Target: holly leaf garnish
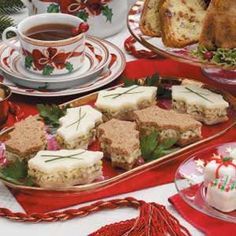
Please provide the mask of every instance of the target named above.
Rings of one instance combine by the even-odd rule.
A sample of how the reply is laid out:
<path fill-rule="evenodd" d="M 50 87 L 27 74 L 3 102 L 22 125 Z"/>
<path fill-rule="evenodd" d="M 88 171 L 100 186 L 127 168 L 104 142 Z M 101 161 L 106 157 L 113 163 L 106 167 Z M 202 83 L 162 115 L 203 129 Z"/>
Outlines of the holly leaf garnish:
<path fill-rule="evenodd" d="M 30 69 L 32 67 L 33 61 L 33 57 L 31 56 L 26 56 L 25 59 L 25 67 Z"/>
<path fill-rule="evenodd" d="M 60 127 L 59 126 L 59 119 L 64 116 L 65 116 L 67 107 L 60 108 L 59 106 L 55 105 L 56 104 L 50 105 L 39 104 L 38 103 L 37 108 L 39 111 L 40 116 L 41 116 L 46 124 L 54 128 Z"/>
<path fill-rule="evenodd" d="M 101 13 L 102 11 L 102 16 L 103 14 L 106 18 L 106 21 L 109 21 L 111 24 L 113 14 L 112 9 L 108 7 L 108 5 L 104 6 L 102 6 Z"/>
<path fill-rule="evenodd" d="M 43 70 L 42 74 L 45 75 L 51 75 L 54 69 L 52 66 L 48 65 L 46 65 L 43 69 Z"/>
<path fill-rule="evenodd" d="M 50 13 L 59 13 L 60 11 L 59 5 L 57 4 L 50 4 L 47 9 L 47 12 Z"/>
<path fill-rule="evenodd" d="M 143 157 L 145 161 L 151 161 L 157 159 L 161 157 L 177 150 L 176 148 L 173 148 L 173 146 L 177 141 L 177 139 L 168 139 L 164 141 L 161 143 L 159 143 L 159 133 L 156 131 L 154 131 L 148 135 L 141 138 L 140 143 L 142 157 Z"/>
<path fill-rule="evenodd" d="M 65 67 L 68 71 L 70 73 L 74 70 L 73 65 L 69 62 L 68 61 L 65 65 Z"/>
<path fill-rule="evenodd" d="M 28 171 L 27 162 L 23 161 L 19 161 L 17 158 L 16 161 L 8 164 L 7 166 L 0 168 L 0 178 L 1 178 L 12 183 L 19 185 L 26 185 L 31 186 L 33 185 L 33 181 L 32 180 L 28 175 Z"/>
<path fill-rule="evenodd" d="M 79 11 L 76 15 L 76 16 L 86 22 L 87 22 L 89 15 L 85 10 L 81 10 L 83 11 Z"/>

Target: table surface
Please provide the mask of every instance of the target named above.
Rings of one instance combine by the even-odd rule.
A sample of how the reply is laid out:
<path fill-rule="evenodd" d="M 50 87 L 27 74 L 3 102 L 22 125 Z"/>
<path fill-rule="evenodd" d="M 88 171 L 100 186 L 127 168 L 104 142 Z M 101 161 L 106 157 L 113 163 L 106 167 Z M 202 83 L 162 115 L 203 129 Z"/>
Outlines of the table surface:
<path fill-rule="evenodd" d="M 37 223 L 37 224 L 13 222 L 3 218 L 0 218 L 0 235 L 14 236 L 15 234 L 27 236 L 49 236 L 54 235 L 61 236 L 65 235 L 74 236 L 85 236 L 105 225 L 127 219 L 133 218 L 138 216 L 138 211 L 130 208 L 125 208 L 109 211 L 99 212 L 84 218 L 77 218 L 65 222 L 49 223 Z M 195 236 L 202 235 L 199 231 L 189 224 L 179 215 L 168 201 L 168 197 L 169 197 L 177 193 L 174 183 L 164 185 L 150 188 L 126 194 L 118 195 L 107 199 L 130 197 L 141 199 L 148 202 L 156 202 L 165 205 L 170 212 L 189 230 L 191 234 Z M 0 201 L 1 207 L 6 207 L 14 211 L 23 211 L 20 205 L 16 202 L 14 198 L 4 185 L 0 184 Z M 129 34 L 126 26 L 120 33 L 106 39 L 115 44 L 124 51 L 123 46 L 124 40 Z M 27 15 L 25 14 L 15 16 L 16 21 L 18 21 Z M 126 54 L 127 61 L 136 60 L 131 56 Z M 75 206 L 74 208 L 76 208 L 90 204 L 91 203 L 86 203 Z"/>

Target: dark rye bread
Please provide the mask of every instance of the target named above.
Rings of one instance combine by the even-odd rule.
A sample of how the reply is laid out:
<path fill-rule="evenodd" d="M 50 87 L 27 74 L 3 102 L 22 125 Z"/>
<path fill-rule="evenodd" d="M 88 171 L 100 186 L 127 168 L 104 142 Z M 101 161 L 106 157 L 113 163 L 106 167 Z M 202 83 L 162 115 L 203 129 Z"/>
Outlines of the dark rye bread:
<path fill-rule="evenodd" d="M 162 36 L 163 43 L 168 47 L 181 48 L 194 43 L 198 42 L 202 28 L 204 19 L 206 12 L 206 6 L 204 0 L 165 0 L 161 7 L 159 12 L 160 16 L 160 21 Z"/>
<path fill-rule="evenodd" d="M 209 50 L 213 50 L 217 48 L 230 48 L 228 49 L 236 48 L 236 0 L 212 0 L 207 11 L 203 26 L 202 32 L 201 32 L 199 44 L 203 45 Z"/>
<path fill-rule="evenodd" d="M 161 31 L 159 15 L 159 10 L 161 5 L 164 0 L 146 0 L 143 7 L 142 14 L 141 12 L 140 28 L 143 34 L 149 36 L 160 37 L 161 35 Z"/>

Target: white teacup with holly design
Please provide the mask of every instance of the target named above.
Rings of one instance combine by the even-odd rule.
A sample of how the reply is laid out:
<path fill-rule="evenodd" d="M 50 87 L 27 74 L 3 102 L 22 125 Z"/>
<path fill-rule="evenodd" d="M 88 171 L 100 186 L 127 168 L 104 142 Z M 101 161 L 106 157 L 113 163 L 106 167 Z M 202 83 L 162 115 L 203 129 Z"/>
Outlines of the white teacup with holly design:
<path fill-rule="evenodd" d="M 5 43 L 14 50 L 18 51 L 22 56 L 22 62 L 27 70 L 39 74 L 46 76 L 66 74 L 66 73 L 70 73 L 78 69 L 83 65 L 85 48 L 85 33 L 88 29 L 88 26 L 79 18 L 71 15 L 59 13 L 58 14 L 46 13 L 28 17 L 19 23 L 17 27 L 10 27 L 5 30 L 2 35 L 2 38 Z M 72 34 L 67 38 L 51 40 L 34 38 L 30 36 L 27 36 L 27 32 L 34 28 L 46 27 L 48 25 L 63 26 L 68 25 L 72 30 Z M 20 43 L 19 47 L 7 39 L 8 32 L 15 32 Z"/>

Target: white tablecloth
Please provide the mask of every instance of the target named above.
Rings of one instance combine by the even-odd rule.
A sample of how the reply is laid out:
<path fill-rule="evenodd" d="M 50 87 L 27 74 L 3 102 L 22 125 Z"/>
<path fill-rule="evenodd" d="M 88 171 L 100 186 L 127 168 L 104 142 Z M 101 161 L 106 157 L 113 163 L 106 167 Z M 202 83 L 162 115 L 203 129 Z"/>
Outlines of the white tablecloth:
<path fill-rule="evenodd" d="M 84 218 L 77 218 L 65 222 L 49 223 L 37 223 L 39 224 L 23 223 L 13 222 L 3 218 L 0 218 L 0 236 L 13 236 L 17 235 L 22 236 L 53 236 L 51 235 L 60 236 L 85 236 L 98 229 L 104 225 L 109 224 L 123 220 L 133 218 L 138 215 L 138 211 L 130 208 L 125 208 L 116 210 L 99 212 Z M 189 230 L 192 235 L 197 236 L 202 234 L 192 226 L 185 221 L 174 209 L 168 201 L 168 198 L 177 192 L 173 183 L 134 192 L 113 197 L 114 198 L 123 198 L 129 196 L 149 202 L 153 201 L 165 205 L 170 212 Z M 0 207 L 7 207 L 15 211 L 23 211 L 20 205 L 19 205 L 9 191 L 0 183 Z M 123 40 L 129 35 L 126 26 L 122 31 L 122 32 L 107 39 L 123 49 Z M 25 17 L 25 13 L 21 15 L 15 15 L 16 22 Z M 127 62 L 136 59 L 131 56 L 126 54 Z M 74 207 L 76 208 L 90 204 L 89 202 L 84 204 L 81 204 Z M 134 0 L 130 1 L 134 3 Z M 106 199 L 112 199 L 111 197 Z"/>

